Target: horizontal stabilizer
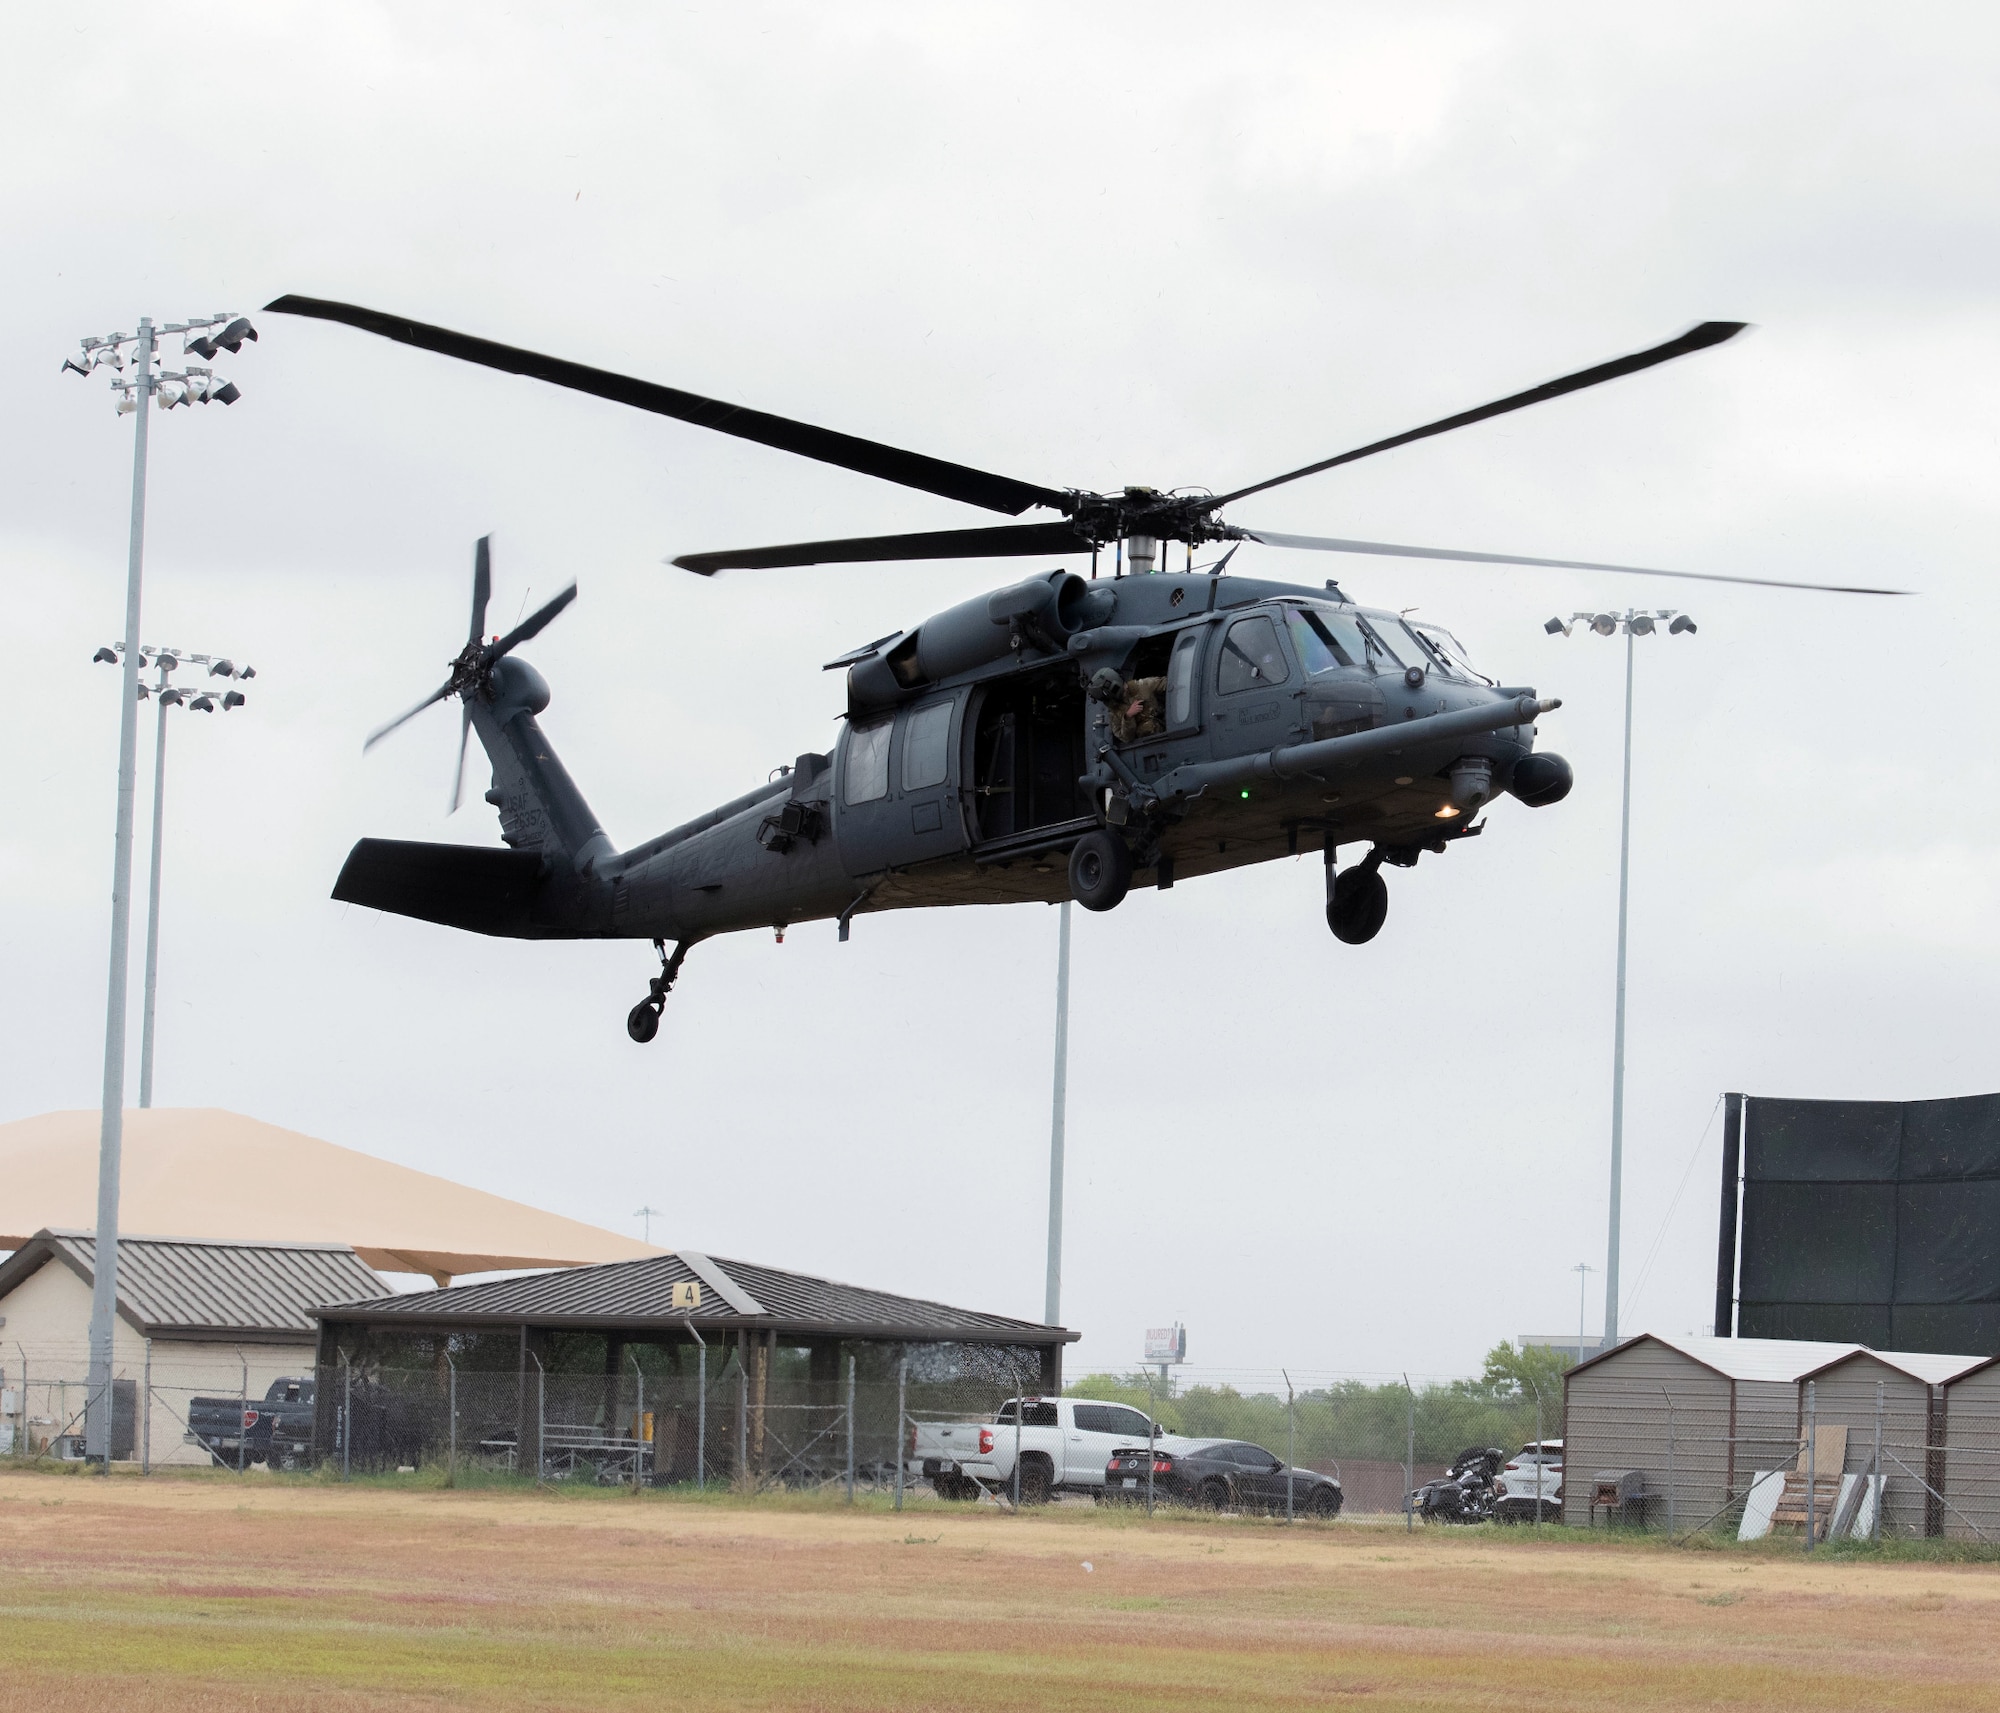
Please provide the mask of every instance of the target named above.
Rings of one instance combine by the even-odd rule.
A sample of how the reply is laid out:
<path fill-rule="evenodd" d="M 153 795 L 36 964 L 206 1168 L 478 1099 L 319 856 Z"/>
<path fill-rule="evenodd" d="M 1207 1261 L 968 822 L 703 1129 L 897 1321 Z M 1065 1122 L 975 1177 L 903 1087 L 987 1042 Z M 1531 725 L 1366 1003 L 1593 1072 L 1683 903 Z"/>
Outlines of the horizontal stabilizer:
<path fill-rule="evenodd" d="M 545 867 L 540 853 L 530 851 L 363 838 L 352 849 L 330 895 L 336 900 L 475 932 L 508 937 L 530 937 L 531 908 Z"/>

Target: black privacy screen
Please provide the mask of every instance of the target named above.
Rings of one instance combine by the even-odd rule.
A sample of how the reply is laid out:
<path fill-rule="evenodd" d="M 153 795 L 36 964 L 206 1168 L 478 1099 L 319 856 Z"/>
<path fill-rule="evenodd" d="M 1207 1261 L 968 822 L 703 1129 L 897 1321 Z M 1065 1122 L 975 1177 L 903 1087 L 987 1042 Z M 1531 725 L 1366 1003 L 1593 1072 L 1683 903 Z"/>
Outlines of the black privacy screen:
<path fill-rule="evenodd" d="M 1885 1349 L 1982 1354 L 2000 1352 L 2000 1094 L 1908 1103 L 1749 1099 L 1745 1103 L 1737 1331 L 1739 1336 L 1854 1341 Z"/>

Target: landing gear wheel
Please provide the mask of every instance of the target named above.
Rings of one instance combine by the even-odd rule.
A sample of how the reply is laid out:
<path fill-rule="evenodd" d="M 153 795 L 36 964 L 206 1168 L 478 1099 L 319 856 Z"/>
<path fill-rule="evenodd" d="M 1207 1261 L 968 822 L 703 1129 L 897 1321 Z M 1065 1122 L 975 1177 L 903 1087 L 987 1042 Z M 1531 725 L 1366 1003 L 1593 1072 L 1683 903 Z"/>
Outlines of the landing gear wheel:
<path fill-rule="evenodd" d="M 1133 859 L 1128 846 L 1116 835 L 1101 828 L 1084 834 L 1072 850 L 1069 863 L 1069 882 L 1075 902 L 1096 913 L 1111 910 L 1123 901 L 1129 889 L 1133 871 Z"/>
<path fill-rule="evenodd" d="M 667 994 L 671 991 L 693 940 L 679 941 L 670 957 L 662 939 L 655 939 L 653 944 L 662 961 L 662 973 L 650 980 L 648 997 L 636 1004 L 628 1014 L 626 1026 L 629 1037 L 636 1043 L 647 1044 L 656 1037 Z"/>
<path fill-rule="evenodd" d="M 1336 938 L 1347 944 L 1361 945 L 1373 939 L 1385 923 L 1389 903 L 1387 886 L 1376 867 L 1366 862 L 1340 873 L 1334 880 L 1326 910 L 1328 926 Z"/>

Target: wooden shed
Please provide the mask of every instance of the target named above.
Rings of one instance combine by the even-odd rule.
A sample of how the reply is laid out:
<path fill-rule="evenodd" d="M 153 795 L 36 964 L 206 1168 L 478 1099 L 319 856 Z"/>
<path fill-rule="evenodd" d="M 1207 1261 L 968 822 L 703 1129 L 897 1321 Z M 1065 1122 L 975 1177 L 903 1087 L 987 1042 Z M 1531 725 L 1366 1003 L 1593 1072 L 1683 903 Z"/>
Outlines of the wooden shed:
<path fill-rule="evenodd" d="M 1987 1359 L 1943 1384 L 1942 1461 L 1943 1531 L 1947 1536 L 2000 1541 L 2000 1357 Z"/>
<path fill-rule="evenodd" d="M 1858 1474 L 1872 1471 L 1879 1418 L 1883 1488 L 1881 1531 L 1913 1537 L 1939 1534 L 1943 1511 L 1927 1489 L 1938 1489 L 1941 1479 L 1945 1387 L 1950 1380 L 1982 1365 L 1983 1358 L 1941 1354 L 1859 1350 L 1800 1377 L 1798 1431 L 1802 1439 L 1809 1408 L 1816 1426 L 1842 1425 L 1848 1429 L 1845 1471 Z"/>
<path fill-rule="evenodd" d="M 1642 1475 L 1647 1525 L 1691 1529 L 1719 1516 L 1744 1494 L 1755 1471 L 1786 1467 L 1798 1453 L 1799 1379 L 1859 1351 L 1855 1344 L 1641 1334 L 1571 1369 L 1565 1379 L 1564 1523 L 1582 1528 L 1591 1522 L 1593 1489 L 1599 1471 L 1637 1471 Z"/>

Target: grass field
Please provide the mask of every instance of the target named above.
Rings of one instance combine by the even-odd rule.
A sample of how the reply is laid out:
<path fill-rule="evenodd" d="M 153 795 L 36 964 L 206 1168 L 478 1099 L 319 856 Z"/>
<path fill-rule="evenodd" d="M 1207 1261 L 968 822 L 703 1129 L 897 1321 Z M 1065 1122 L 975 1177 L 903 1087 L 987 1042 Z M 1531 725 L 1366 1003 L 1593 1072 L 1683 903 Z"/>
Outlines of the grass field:
<path fill-rule="evenodd" d="M 0 1707 L 43 1710 L 711 1708 L 1182 1709 L 1307 1707 L 1572 1709 L 1733 1707 L 2000 1709 L 2000 1567 L 1849 1556 L 1807 1562 L 1792 1548 L 1683 1550 L 1526 1532 L 1418 1532 L 1356 1522 L 1295 1527 L 1229 1518 L 1161 1521 L 1067 1508 L 1023 1517 L 926 1503 L 902 1513 L 775 1498 L 751 1502 L 204 1477 L 139 1479 L 0 1473 Z"/>

